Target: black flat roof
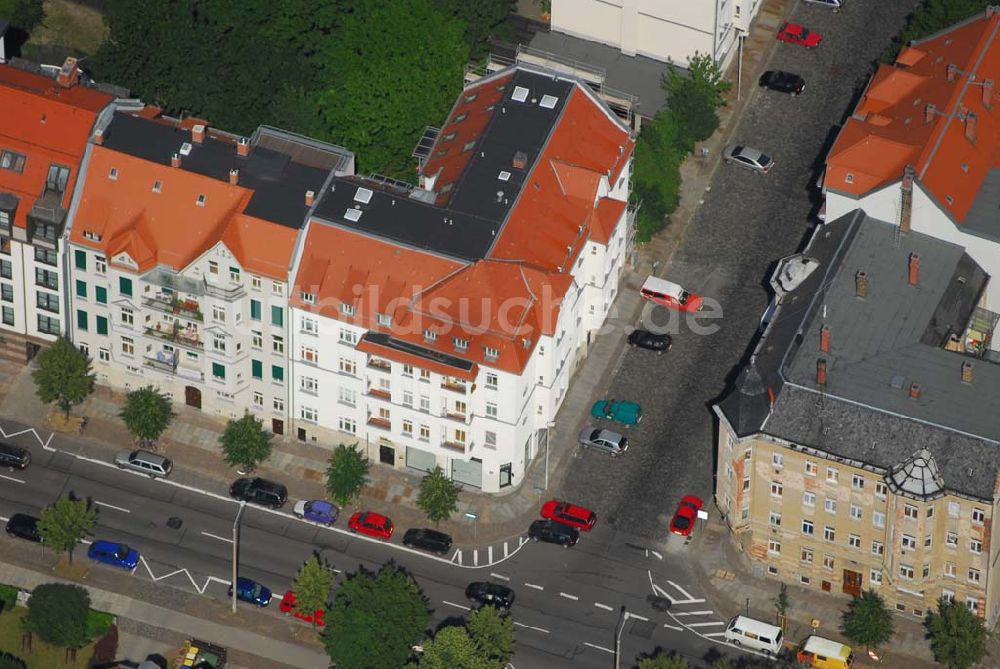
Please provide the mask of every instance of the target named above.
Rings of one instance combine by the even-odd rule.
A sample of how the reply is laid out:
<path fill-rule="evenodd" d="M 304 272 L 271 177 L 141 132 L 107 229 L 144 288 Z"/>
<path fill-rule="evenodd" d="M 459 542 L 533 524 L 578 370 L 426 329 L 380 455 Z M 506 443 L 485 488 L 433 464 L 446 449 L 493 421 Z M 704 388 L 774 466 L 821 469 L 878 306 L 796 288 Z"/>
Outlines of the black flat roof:
<path fill-rule="evenodd" d="M 405 353 L 421 357 L 428 360 L 469 372 L 473 367 L 473 363 L 468 360 L 430 349 L 405 341 L 394 338 L 387 334 L 369 331 L 361 338 L 375 344 Z"/>

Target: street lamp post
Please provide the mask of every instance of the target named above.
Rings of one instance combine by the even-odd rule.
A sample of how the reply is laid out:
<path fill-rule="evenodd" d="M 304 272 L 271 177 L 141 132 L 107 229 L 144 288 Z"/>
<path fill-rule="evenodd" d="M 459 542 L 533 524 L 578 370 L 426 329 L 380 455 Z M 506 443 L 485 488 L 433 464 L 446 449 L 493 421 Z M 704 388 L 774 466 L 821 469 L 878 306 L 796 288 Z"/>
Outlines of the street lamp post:
<path fill-rule="evenodd" d="M 622 612 L 616 633 L 614 651 L 615 669 L 620 669 L 620 639 L 626 623 L 630 619 L 631 615 L 627 610 L 625 605 L 622 605 L 620 611 Z"/>
<path fill-rule="evenodd" d="M 246 502 L 241 502 L 236 516 L 234 520 L 232 535 L 232 557 L 231 604 L 232 612 L 235 613 L 237 604 L 237 578 L 239 531 L 239 523 L 242 512 L 246 505 Z"/>

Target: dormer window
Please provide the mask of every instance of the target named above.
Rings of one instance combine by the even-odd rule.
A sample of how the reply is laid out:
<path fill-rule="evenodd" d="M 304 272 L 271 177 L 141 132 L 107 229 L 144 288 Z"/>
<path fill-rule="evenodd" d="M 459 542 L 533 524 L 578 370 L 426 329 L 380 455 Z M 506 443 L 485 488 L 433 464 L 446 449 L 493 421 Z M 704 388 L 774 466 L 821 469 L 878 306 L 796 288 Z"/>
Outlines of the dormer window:
<path fill-rule="evenodd" d="M 199 194 L 197 199 L 196 204 L 203 207 L 205 206 L 206 198 L 207 197 L 203 194 Z"/>
<path fill-rule="evenodd" d="M 3 150 L 0 154 L 0 168 L 18 173 L 23 172 L 24 166 L 26 159 L 25 155 L 8 150 Z"/>
<path fill-rule="evenodd" d="M 456 132 L 453 131 L 448 133 L 442 138 L 442 142 L 447 142 L 453 140 L 457 136 Z"/>
<path fill-rule="evenodd" d="M 118 172 L 117 168 L 112 167 L 109 171 L 108 178 L 111 180 L 117 180 L 118 176 Z"/>
<path fill-rule="evenodd" d="M 438 334 L 429 329 L 425 329 L 423 333 L 425 341 L 431 342 L 435 342 Z"/>
<path fill-rule="evenodd" d="M 460 113 L 454 120 L 453 123 L 459 123 L 463 121 L 468 117 L 468 113 L 462 112 L 464 113 Z"/>
<path fill-rule="evenodd" d="M 854 177 L 853 173 L 847 173 L 844 178 L 845 182 L 850 184 L 854 182 Z"/>
<path fill-rule="evenodd" d="M 341 312 L 345 315 L 351 316 L 355 315 L 355 309 L 354 305 L 342 301 L 341 306 Z"/>
<path fill-rule="evenodd" d="M 476 100 L 478 96 L 478 92 L 473 94 L 469 95 L 464 98 L 464 102 L 467 104 L 472 102 Z"/>
<path fill-rule="evenodd" d="M 160 193 L 162 189 L 162 182 L 158 180 L 156 180 L 153 185 L 152 188 L 152 192 L 156 193 Z"/>
<path fill-rule="evenodd" d="M 100 242 L 102 239 L 102 235 L 98 234 L 91 231 L 85 230 L 83 234 L 84 238 L 91 241 Z"/>
<path fill-rule="evenodd" d="M 484 356 L 486 360 L 491 361 L 495 361 L 499 358 L 499 353 L 498 349 L 491 347 L 484 347 Z"/>
<path fill-rule="evenodd" d="M 470 340 L 456 337 L 453 341 L 455 349 L 459 351 L 466 351 L 469 345 L 469 341 Z"/>
<path fill-rule="evenodd" d="M 386 327 L 391 327 L 392 321 L 392 317 L 387 314 L 379 313 L 377 317 L 378 325 Z"/>
<path fill-rule="evenodd" d="M 303 302 L 307 304 L 315 304 L 315 294 L 304 292 L 300 292 L 300 296 Z"/>
<path fill-rule="evenodd" d="M 473 149 L 475 145 L 475 139 L 464 144 L 463 148 L 463 152 L 465 152 Z"/>

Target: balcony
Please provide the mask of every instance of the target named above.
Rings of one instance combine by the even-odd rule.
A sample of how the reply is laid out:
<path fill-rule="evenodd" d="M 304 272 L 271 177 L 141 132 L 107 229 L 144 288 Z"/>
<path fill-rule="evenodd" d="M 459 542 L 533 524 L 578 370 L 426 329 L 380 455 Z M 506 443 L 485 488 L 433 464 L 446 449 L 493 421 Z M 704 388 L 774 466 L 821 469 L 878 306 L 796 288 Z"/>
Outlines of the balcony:
<path fill-rule="evenodd" d="M 199 322 L 203 322 L 203 316 L 198 302 L 190 299 L 180 300 L 182 299 L 170 295 L 161 293 L 153 297 L 146 297 L 142 298 L 142 303 L 145 307 L 153 309 L 161 312 L 179 316 L 186 319 Z"/>
<path fill-rule="evenodd" d="M 200 337 L 197 329 L 190 325 L 182 329 L 177 323 L 169 324 L 162 324 L 158 323 L 154 328 L 146 328 L 145 334 L 154 338 L 166 341 L 198 351 L 204 350 L 204 344 Z"/>
<path fill-rule="evenodd" d="M 226 286 L 219 286 L 205 281 L 204 288 L 205 294 L 209 296 L 218 298 L 227 301 L 234 301 L 243 297 L 246 293 L 245 289 L 242 284 L 229 284 Z"/>
<path fill-rule="evenodd" d="M 370 416 L 367 421 L 367 425 L 381 429 L 387 430 L 391 430 L 391 422 L 389 419 L 376 416 Z"/>
<path fill-rule="evenodd" d="M 368 396 L 386 400 L 391 400 L 391 394 L 390 390 L 376 387 L 369 387 L 365 394 Z"/>
<path fill-rule="evenodd" d="M 388 373 L 391 372 L 391 364 L 387 361 L 379 358 L 371 357 L 366 364 L 368 368 Z"/>
<path fill-rule="evenodd" d="M 441 382 L 441 388 L 447 390 L 465 395 L 467 392 L 467 386 L 464 382 L 449 378 L 446 379 Z"/>
<path fill-rule="evenodd" d="M 468 414 L 458 412 L 454 410 L 445 410 L 443 413 L 443 417 L 451 420 L 456 421 L 463 423 L 468 423 Z"/>
<path fill-rule="evenodd" d="M 442 448 L 463 453 L 472 450 L 472 444 L 467 444 L 459 442 L 446 440 L 441 443 Z"/>
<path fill-rule="evenodd" d="M 161 350 L 156 352 L 153 356 L 146 355 L 143 359 L 144 366 L 152 368 L 162 372 L 173 374 L 177 367 L 177 355 L 173 353 Z"/>

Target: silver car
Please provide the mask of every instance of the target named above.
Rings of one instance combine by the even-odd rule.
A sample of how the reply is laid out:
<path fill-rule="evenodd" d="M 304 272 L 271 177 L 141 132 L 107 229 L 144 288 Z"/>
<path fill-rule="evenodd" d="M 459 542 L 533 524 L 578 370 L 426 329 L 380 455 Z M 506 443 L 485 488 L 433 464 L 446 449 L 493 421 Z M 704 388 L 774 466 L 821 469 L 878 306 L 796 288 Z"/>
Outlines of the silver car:
<path fill-rule="evenodd" d="M 723 152 L 723 159 L 728 164 L 735 164 L 755 172 L 763 174 L 768 173 L 775 163 L 771 157 L 756 149 L 747 146 L 734 144 L 726 147 Z"/>
<path fill-rule="evenodd" d="M 145 474 L 153 478 L 169 476 L 172 470 L 172 463 L 170 459 L 153 452 L 141 449 L 120 451 L 114 458 L 114 462 L 120 469 L 128 469 Z"/>
<path fill-rule="evenodd" d="M 584 449 L 592 448 L 606 452 L 613 456 L 616 456 L 626 451 L 629 444 L 627 438 L 619 433 L 605 429 L 596 428 L 588 426 L 581 433 L 579 437 L 579 442 Z"/>

